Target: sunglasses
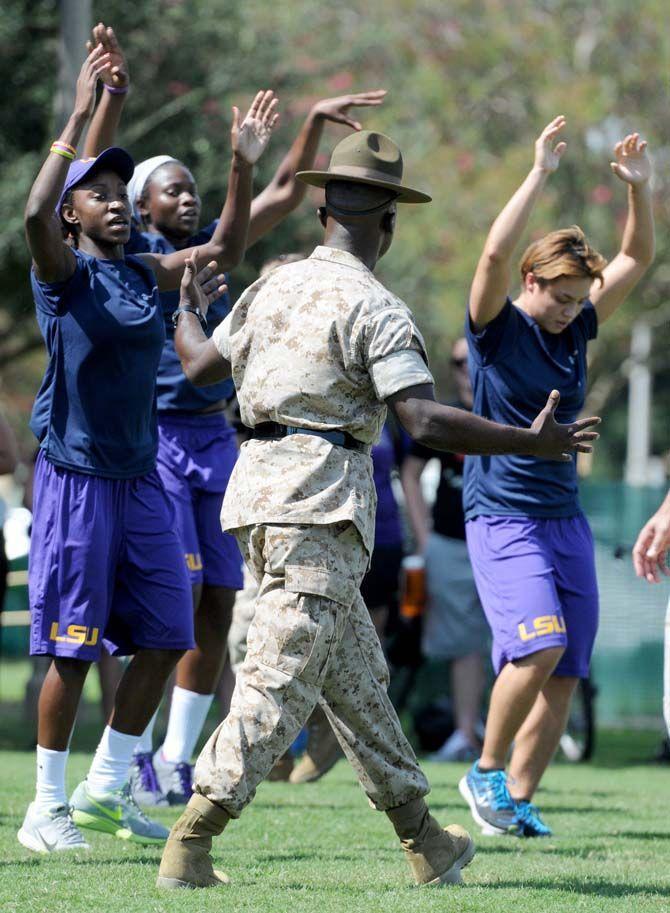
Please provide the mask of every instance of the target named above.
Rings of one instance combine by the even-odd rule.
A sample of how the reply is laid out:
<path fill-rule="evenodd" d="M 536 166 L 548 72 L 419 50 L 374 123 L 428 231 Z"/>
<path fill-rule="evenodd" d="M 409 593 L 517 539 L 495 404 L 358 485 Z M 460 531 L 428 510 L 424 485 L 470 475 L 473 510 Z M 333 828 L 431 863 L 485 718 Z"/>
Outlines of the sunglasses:
<path fill-rule="evenodd" d="M 467 357 L 457 358 L 451 357 L 451 365 L 455 368 L 461 368 L 465 367 L 469 363 Z"/>

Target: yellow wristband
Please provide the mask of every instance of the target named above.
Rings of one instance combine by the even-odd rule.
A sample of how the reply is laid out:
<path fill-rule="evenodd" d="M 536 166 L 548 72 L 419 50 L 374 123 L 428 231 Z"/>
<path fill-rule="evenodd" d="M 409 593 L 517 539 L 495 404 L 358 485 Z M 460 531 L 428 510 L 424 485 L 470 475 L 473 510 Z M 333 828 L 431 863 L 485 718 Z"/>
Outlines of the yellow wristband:
<path fill-rule="evenodd" d="M 64 148 L 72 153 L 76 157 L 77 151 L 75 147 L 70 144 L 60 140 L 56 140 L 53 144 Z"/>
<path fill-rule="evenodd" d="M 50 147 L 50 152 L 57 154 L 65 158 L 70 161 L 75 161 L 75 154 L 70 152 L 65 149 L 59 147 L 54 144 Z"/>

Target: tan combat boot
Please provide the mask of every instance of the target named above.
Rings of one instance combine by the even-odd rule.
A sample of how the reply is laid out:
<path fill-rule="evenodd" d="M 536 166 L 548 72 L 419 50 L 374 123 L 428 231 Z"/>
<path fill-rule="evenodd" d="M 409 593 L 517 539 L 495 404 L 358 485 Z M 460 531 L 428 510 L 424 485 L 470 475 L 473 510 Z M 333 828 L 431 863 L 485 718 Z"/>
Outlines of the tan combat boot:
<path fill-rule="evenodd" d="M 156 887 L 169 889 L 182 888 L 190 889 L 219 886 L 230 882 L 226 873 L 214 870 L 211 858 L 209 854 L 212 846 L 212 837 L 220 834 L 230 819 L 226 811 L 201 795 L 195 793 L 190 799 L 184 811 L 172 828 L 163 851 Z"/>
<path fill-rule="evenodd" d="M 471 862 L 475 854 L 474 843 L 466 830 L 455 824 L 443 829 L 430 814 L 424 799 L 416 799 L 404 805 L 387 811 L 387 815 L 391 821 L 401 842 L 413 876 L 418 885 L 460 884 L 462 880 L 461 870 Z"/>
<path fill-rule="evenodd" d="M 342 751 L 331 726 L 323 710 L 317 704 L 307 724 L 308 732 L 307 748 L 304 754 L 293 770 L 289 778 L 290 782 L 294 784 L 300 784 L 316 781 L 324 775 L 332 768 L 342 755 Z"/>

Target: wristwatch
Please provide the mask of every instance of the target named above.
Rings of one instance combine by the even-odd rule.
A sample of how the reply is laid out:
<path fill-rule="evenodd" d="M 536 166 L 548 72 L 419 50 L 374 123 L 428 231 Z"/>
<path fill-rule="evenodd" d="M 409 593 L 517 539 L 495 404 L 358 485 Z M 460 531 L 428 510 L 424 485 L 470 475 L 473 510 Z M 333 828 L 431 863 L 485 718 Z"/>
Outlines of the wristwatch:
<path fill-rule="evenodd" d="M 199 308 L 186 305 L 181 305 L 171 314 L 171 319 L 173 327 L 176 328 L 180 314 L 186 312 L 194 314 L 198 319 L 204 332 L 207 332 L 207 322 L 205 317 Z"/>

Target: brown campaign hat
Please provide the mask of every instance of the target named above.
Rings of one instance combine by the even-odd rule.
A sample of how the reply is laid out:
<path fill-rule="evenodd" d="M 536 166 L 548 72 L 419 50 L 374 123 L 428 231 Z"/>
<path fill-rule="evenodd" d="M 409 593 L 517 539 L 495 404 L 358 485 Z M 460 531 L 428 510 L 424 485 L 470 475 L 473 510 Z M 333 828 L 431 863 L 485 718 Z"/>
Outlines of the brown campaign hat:
<path fill-rule="evenodd" d="M 351 134 L 342 140 L 333 150 L 328 171 L 299 171 L 296 176 L 304 182 L 317 187 L 325 187 L 329 181 L 340 180 L 370 185 L 388 189 L 397 193 L 397 202 L 410 203 L 425 203 L 431 201 L 431 197 L 424 193 L 402 185 L 403 161 L 399 147 L 388 137 L 380 133 L 369 131 L 359 131 Z"/>

